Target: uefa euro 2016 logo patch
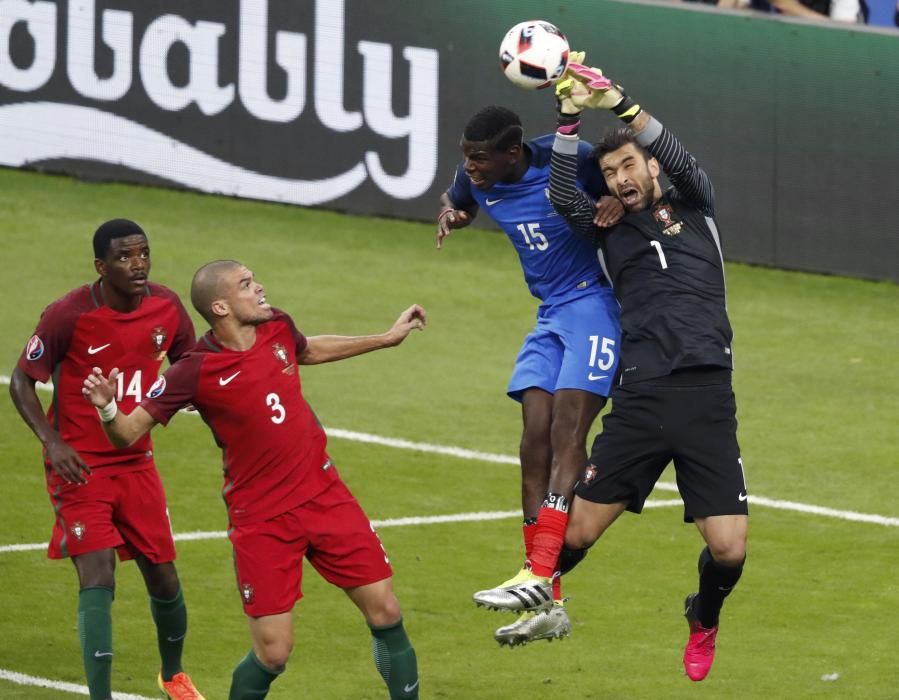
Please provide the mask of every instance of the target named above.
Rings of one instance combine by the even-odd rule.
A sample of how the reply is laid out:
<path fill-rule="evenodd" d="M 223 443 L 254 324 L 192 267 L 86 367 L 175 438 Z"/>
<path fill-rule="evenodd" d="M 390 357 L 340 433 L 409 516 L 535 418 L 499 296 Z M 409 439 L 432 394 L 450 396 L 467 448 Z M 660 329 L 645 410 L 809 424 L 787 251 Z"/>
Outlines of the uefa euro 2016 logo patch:
<path fill-rule="evenodd" d="M 34 334 L 29 340 L 26 346 L 26 351 L 25 353 L 27 360 L 32 361 L 39 359 L 44 353 L 45 347 L 43 342 L 38 335 Z"/>
<path fill-rule="evenodd" d="M 164 376 L 160 376 L 153 384 L 150 388 L 147 394 L 147 397 L 152 399 L 156 398 L 164 393 L 166 386 L 166 381 Z"/>

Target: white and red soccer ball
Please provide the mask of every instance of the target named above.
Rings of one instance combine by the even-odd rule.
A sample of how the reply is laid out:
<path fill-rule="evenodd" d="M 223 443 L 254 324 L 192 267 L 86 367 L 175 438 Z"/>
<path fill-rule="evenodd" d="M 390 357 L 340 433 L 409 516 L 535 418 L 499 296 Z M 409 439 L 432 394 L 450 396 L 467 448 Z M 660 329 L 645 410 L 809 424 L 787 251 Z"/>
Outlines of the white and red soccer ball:
<path fill-rule="evenodd" d="M 533 20 L 516 24 L 506 34 L 500 45 L 499 56 L 503 73 L 513 84 L 526 89 L 538 89 L 547 87 L 560 78 L 566 69 L 569 53 L 568 41 L 559 29 L 550 23 L 542 20 Z"/>

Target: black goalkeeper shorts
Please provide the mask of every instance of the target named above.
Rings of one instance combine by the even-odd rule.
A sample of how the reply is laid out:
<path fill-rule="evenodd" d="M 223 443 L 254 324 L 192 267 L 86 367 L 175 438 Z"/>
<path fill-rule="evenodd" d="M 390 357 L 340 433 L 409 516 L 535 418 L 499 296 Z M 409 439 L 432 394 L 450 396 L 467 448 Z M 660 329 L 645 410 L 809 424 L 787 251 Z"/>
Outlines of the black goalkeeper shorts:
<path fill-rule="evenodd" d="M 666 466 L 673 461 L 679 490 L 684 503 L 684 520 L 689 522 L 698 517 L 748 513 L 747 491 L 737 438 L 736 405 L 731 383 L 731 371 L 721 368 L 704 368 L 679 371 L 665 377 L 615 387 L 612 396 L 612 410 L 603 418 L 603 431 L 595 438 L 588 468 L 576 489 L 577 496 L 596 503 L 627 503 L 627 510 L 640 514 L 646 500 Z"/>

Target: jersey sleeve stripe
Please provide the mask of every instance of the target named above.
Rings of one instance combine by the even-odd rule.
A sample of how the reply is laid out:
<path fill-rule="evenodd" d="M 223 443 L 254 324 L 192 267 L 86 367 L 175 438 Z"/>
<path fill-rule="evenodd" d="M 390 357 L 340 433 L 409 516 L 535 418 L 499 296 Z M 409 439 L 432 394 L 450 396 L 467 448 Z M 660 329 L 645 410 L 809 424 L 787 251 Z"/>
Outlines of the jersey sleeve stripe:
<path fill-rule="evenodd" d="M 684 147 L 676 137 L 655 118 L 651 117 L 650 124 L 637 134 L 637 141 L 647 149 L 651 155 L 658 160 L 663 170 L 680 194 L 707 214 L 712 214 L 714 209 L 714 190 L 706 173 L 700 168 L 695 159 Z"/>
<path fill-rule="evenodd" d="M 577 137 L 557 134 L 552 150 L 550 172 L 550 200 L 553 206 L 575 232 L 592 238 L 594 232 L 593 219 L 593 204 L 589 197 L 577 187 Z"/>

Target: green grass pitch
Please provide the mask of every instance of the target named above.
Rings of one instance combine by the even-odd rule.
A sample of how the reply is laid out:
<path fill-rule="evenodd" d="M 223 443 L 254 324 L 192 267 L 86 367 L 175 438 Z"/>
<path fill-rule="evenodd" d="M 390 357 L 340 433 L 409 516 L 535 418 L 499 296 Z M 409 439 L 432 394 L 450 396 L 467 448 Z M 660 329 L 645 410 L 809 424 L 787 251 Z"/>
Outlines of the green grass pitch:
<path fill-rule="evenodd" d="M 649 509 L 642 517 L 624 516 L 565 584 L 575 631 L 568 641 L 501 650 L 492 639 L 493 629 L 512 618 L 474 608 L 470 593 L 511 576 L 521 561 L 518 519 L 386 527 L 380 533 L 396 569 L 395 583 L 420 663 L 423 697 L 448 699 L 737 698 L 892 698 L 899 696 L 897 562 L 899 379 L 899 286 L 729 264 L 729 304 L 735 332 L 736 386 L 743 453 L 751 495 L 890 517 L 893 524 L 866 523 L 758 505 L 752 508 L 749 557 L 744 577 L 724 609 L 716 664 L 705 683 L 690 684 L 679 664 L 687 629 L 680 614 L 683 596 L 693 589 L 700 538 L 675 507 Z M 122 216 L 141 222 L 151 238 L 155 279 L 184 294 L 194 269 L 211 258 L 239 258 L 255 271 L 272 303 L 291 312 L 306 334 L 380 332 L 412 301 L 426 306 L 431 325 L 400 348 L 303 370 L 304 391 L 326 427 L 514 456 L 519 435 L 519 410 L 503 393 L 520 341 L 532 325 L 535 303 L 527 294 L 513 250 L 501 235 L 481 230 L 455 232 L 441 252 L 434 250 L 433 225 L 364 218 L 148 188 L 80 183 L 71 179 L 0 170 L 0 227 L 6 295 L 1 299 L 0 374 L 9 375 L 45 304 L 93 277 L 90 235 L 104 219 Z M 329 448 L 340 470 L 373 520 L 518 508 L 516 466 L 332 438 Z M 83 685 L 75 622 L 76 578 L 70 563 L 48 561 L 42 551 L 0 552 L 0 698 L 67 698 L 63 692 L 5 681 L 9 672 Z M 296 606 L 296 647 L 286 673 L 273 685 L 272 699 L 366 700 L 386 697 L 370 657 L 368 632 L 353 605 L 306 566 L 305 599 Z M 232 668 L 250 647 L 225 539 L 180 542 L 178 563 L 191 616 L 184 665 L 209 700 L 226 697 Z M 202 421 L 179 415 L 168 429 L 156 429 L 156 449 L 176 532 L 225 530 L 219 456 Z M 6 399 L 0 403 L 0 546 L 46 541 L 53 514 L 46 497 L 37 443 Z M 114 609 L 114 688 L 154 698 L 157 659 L 149 608 L 135 566 L 120 565 Z"/>

